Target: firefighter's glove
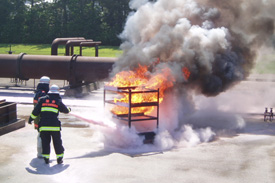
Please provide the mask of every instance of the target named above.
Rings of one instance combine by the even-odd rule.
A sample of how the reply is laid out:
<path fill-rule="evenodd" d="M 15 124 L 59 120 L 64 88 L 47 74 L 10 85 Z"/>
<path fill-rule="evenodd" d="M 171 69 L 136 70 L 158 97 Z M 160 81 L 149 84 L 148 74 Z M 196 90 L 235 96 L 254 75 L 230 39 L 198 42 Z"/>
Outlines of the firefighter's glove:
<path fill-rule="evenodd" d="M 33 119 L 30 117 L 29 118 L 28 123 L 31 124 L 32 124 Z"/>

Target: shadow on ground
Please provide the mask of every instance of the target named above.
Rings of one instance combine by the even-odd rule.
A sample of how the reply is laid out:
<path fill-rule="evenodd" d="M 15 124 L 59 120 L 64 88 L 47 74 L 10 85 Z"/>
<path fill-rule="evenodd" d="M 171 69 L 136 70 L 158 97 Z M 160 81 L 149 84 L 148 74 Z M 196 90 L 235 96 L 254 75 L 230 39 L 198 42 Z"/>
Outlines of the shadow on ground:
<path fill-rule="evenodd" d="M 69 166 L 68 164 L 64 165 L 65 164 L 56 164 L 52 166 L 51 165 L 52 162 L 49 163 L 51 164 L 45 164 L 43 159 L 35 158 L 33 159 L 32 159 L 30 163 L 30 167 L 25 167 L 26 171 L 32 174 L 48 175 L 52 175 L 60 173 L 66 170 Z"/>

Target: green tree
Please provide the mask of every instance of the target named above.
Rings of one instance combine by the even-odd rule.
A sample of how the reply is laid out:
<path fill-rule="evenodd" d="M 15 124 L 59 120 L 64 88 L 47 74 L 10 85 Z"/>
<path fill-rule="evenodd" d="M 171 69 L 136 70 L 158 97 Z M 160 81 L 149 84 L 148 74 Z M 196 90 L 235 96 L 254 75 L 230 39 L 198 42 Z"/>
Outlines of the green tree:
<path fill-rule="evenodd" d="M 44 0 L 0 0 L 0 16 L 2 24 L 0 28 L 0 41 L 3 43 L 51 43 L 54 38 L 61 37 L 83 37 L 94 40 L 101 41 L 106 45 L 119 45 L 120 41 L 117 36 L 122 32 L 126 19 L 130 11 L 128 6 L 129 0 L 55 0 L 51 3 Z"/>
<path fill-rule="evenodd" d="M 47 43 L 49 42 L 50 28 L 50 24 L 49 19 L 51 19 L 49 9 L 50 11 L 50 6 L 52 5 L 48 3 L 43 1 L 36 1 L 35 3 L 31 4 L 27 12 L 26 19 L 25 33 L 25 37 L 24 42 L 33 43 Z"/>
<path fill-rule="evenodd" d="M 75 0 L 70 0 L 69 7 L 68 15 L 69 19 L 68 24 L 69 30 L 69 34 L 72 36 L 82 36 L 86 38 L 96 40 L 100 38 L 101 31 L 100 26 L 101 22 L 100 15 L 100 6 L 96 5 L 95 1 L 85 0 L 79 0 L 81 1 Z"/>
<path fill-rule="evenodd" d="M 25 1 L 23 0 L 11 0 L 7 1 L 3 1 L 5 4 L 9 12 L 8 11 L 8 15 L 6 12 L 6 17 L 4 18 L 4 22 L 5 22 L 3 27 L 1 30 L 1 40 L 3 40 L 3 42 L 15 43 L 19 43 L 23 40 L 24 34 L 25 17 L 26 11 Z"/>
<path fill-rule="evenodd" d="M 114 45 L 119 45 L 120 43 L 118 36 L 122 31 L 127 17 L 130 11 L 129 6 L 129 0 L 100 0 L 100 4 L 102 7 L 102 22 L 101 27 L 103 31 L 101 37 L 107 44 Z"/>
<path fill-rule="evenodd" d="M 5 28 L 5 24 L 6 26 L 9 20 L 10 20 L 9 17 L 12 7 L 12 5 L 9 0 L 1 0 L 0 3 L 0 20 L 2 25 L 0 27 L 0 40 L 3 41 L 7 40 L 5 36 L 6 36 L 4 32 Z"/>

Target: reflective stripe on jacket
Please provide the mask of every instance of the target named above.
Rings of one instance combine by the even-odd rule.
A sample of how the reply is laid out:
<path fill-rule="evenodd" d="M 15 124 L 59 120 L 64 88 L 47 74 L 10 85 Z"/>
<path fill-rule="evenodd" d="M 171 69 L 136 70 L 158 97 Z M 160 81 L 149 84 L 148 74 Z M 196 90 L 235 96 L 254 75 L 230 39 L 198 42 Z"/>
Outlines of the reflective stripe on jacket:
<path fill-rule="evenodd" d="M 61 129 L 61 123 L 58 118 L 59 112 L 65 113 L 69 113 L 70 112 L 68 108 L 62 102 L 61 98 L 59 94 L 49 94 L 45 96 L 40 98 L 37 104 L 33 110 L 31 116 L 34 120 L 39 114 L 40 116 L 40 120 L 38 124 L 39 128 L 39 131 L 60 131 Z"/>
<path fill-rule="evenodd" d="M 60 131 L 60 127 L 55 127 L 47 126 L 43 126 L 39 128 L 40 133 L 42 131 Z"/>

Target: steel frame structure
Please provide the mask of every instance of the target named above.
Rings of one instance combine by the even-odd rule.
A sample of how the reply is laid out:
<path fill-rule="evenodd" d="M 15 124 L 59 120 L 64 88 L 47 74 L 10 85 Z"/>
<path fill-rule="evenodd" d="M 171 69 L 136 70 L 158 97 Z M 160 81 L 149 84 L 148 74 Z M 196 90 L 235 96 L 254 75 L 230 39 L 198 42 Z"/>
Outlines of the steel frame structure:
<path fill-rule="evenodd" d="M 114 114 L 113 117 L 125 121 L 129 122 L 128 123 L 129 128 L 131 128 L 131 123 L 134 122 L 149 120 L 156 120 L 156 126 L 158 129 L 159 123 L 159 89 L 156 90 L 152 89 L 146 89 L 138 91 L 132 91 L 137 87 L 120 87 L 106 86 L 105 84 L 104 89 L 104 107 L 106 103 L 126 107 L 128 108 L 128 114 L 122 114 L 118 115 Z M 157 101 L 153 102 L 152 102 L 132 103 L 132 95 L 137 94 L 140 93 L 156 93 L 157 95 Z M 106 95 L 108 91 L 113 92 L 120 94 L 120 93 L 124 93 L 128 94 L 128 103 L 122 102 L 114 102 L 114 100 L 108 100 L 106 99 Z M 146 115 L 143 113 L 132 113 L 132 108 L 139 107 L 149 107 L 152 106 L 156 106 L 157 108 L 157 114 L 156 116 Z"/>

